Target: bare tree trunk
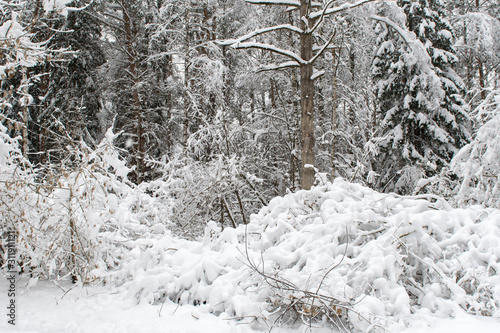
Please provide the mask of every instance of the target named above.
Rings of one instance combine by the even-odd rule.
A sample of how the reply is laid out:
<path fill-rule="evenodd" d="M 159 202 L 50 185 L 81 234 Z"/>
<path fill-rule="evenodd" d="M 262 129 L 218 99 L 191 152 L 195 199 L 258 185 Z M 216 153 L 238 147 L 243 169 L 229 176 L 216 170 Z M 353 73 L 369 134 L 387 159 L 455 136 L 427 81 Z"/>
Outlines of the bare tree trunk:
<path fill-rule="evenodd" d="M 300 66 L 300 79 L 301 101 L 301 116 L 302 166 L 302 188 L 308 190 L 313 186 L 315 172 L 314 167 L 315 158 L 314 153 L 314 146 L 315 142 L 314 133 L 314 84 L 312 79 L 313 67 L 312 63 L 307 63 Z M 303 32 L 300 37 L 301 58 L 306 61 L 312 59 L 313 41 L 313 37 L 311 33 L 306 30 L 312 26 L 313 22 L 308 22 L 309 26 L 301 19 L 301 28 Z M 306 0 L 300 0 L 300 17 L 308 17 L 310 1 Z"/>
<path fill-rule="evenodd" d="M 224 230 L 224 205 L 223 200 L 221 195 L 220 200 L 220 214 L 221 212 L 220 218 L 220 222 L 222 230 Z"/>
<path fill-rule="evenodd" d="M 190 28 L 189 21 L 189 9 L 187 4 L 186 6 L 184 16 L 185 25 L 184 38 L 184 86 L 183 107 L 184 111 L 183 132 L 183 143 L 184 151 L 186 152 L 187 144 L 189 136 L 189 109 L 190 107 L 188 90 L 189 88 L 189 79 L 188 60 L 187 58 L 190 45 L 189 38 L 189 32 Z"/>
<path fill-rule="evenodd" d="M 337 105 L 337 69 L 335 68 L 333 72 L 333 97 L 332 106 L 331 129 L 332 133 L 331 150 L 331 169 L 332 167 L 331 175 L 333 179 L 335 179 L 336 169 L 335 154 L 336 156 L 336 140 L 335 136 L 337 117 L 337 111 L 336 113 Z M 336 58 L 336 53 L 335 56 Z"/>
<path fill-rule="evenodd" d="M 275 94 L 276 85 L 273 79 L 271 77 L 270 82 L 270 92 L 271 106 L 274 110 L 276 107 L 276 92 Z"/>
<path fill-rule="evenodd" d="M 338 87 L 337 74 L 340 61 L 340 49 L 336 49 L 332 51 L 332 55 L 334 60 L 333 75 L 333 89 L 332 114 L 331 123 L 332 121 L 331 128 L 332 132 L 331 153 L 332 173 L 331 173 L 333 180 L 336 176 L 336 159 L 335 159 L 337 147 L 336 146 L 336 140 L 337 116 L 337 108 L 339 104 L 338 97 Z"/>
<path fill-rule="evenodd" d="M 482 100 L 484 100 L 486 97 L 485 83 L 485 79 L 484 66 L 482 60 L 478 58 L 477 61 L 478 65 L 479 77 L 479 85 L 481 89 L 481 91 L 480 95 Z"/>
<path fill-rule="evenodd" d="M 22 84 L 24 85 L 23 90 L 23 107 L 22 116 L 23 120 L 22 135 L 22 144 L 23 142 L 22 148 L 23 156 L 28 159 L 29 148 L 28 129 L 29 113 L 29 109 L 28 88 L 29 88 L 27 76 L 27 69 L 23 66 L 22 75 Z"/>
<path fill-rule="evenodd" d="M 71 275 L 72 283 L 76 283 L 78 279 L 76 273 L 77 266 L 76 259 L 76 254 L 77 248 L 75 239 L 76 237 L 76 227 L 75 222 L 73 216 L 72 203 L 73 195 L 72 188 L 70 188 L 70 192 L 68 204 L 69 225 L 70 231 L 70 250 L 71 260 L 70 258 L 71 266 L 71 271 L 72 269 Z"/>
<path fill-rule="evenodd" d="M 299 148 L 298 133 L 294 130 L 293 137 L 293 147 L 291 157 L 291 167 L 292 187 L 295 191 L 296 187 L 295 180 L 296 182 L 296 174 L 297 172 L 300 180 L 302 170 L 299 170 L 299 162 L 297 154 L 298 154 Z M 299 90 L 298 82 L 297 77 L 297 73 L 296 69 L 291 69 L 292 75 L 292 93 L 293 99 L 292 103 L 293 107 L 293 124 L 294 128 L 300 128 L 299 122 L 300 118 L 299 106 L 298 99 L 295 97 Z"/>
<path fill-rule="evenodd" d="M 135 174 L 135 182 L 140 183 L 143 177 L 143 166 L 145 151 L 143 122 L 142 115 L 142 108 L 139 95 L 138 88 L 137 60 L 137 54 L 133 44 L 135 38 L 130 15 L 127 11 L 127 7 L 123 3 L 123 16 L 124 28 L 126 36 L 126 49 L 128 57 L 128 65 L 131 78 L 132 88 L 132 107 L 135 124 L 134 129 L 134 134 L 137 135 L 134 156 L 134 163 L 136 167 Z"/>

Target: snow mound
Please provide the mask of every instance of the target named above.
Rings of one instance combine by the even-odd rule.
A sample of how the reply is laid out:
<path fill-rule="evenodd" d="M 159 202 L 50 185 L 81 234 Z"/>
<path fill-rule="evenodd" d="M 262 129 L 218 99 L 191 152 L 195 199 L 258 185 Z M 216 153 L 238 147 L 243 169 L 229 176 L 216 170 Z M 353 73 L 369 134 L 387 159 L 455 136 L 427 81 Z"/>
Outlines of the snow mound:
<path fill-rule="evenodd" d="M 252 215 L 248 225 L 221 231 L 214 222 L 209 223 L 202 241 L 198 242 L 178 239 L 168 234 L 158 240 L 139 240 L 128 261 L 111 278 L 127 281 L 122 284 L 131 295 L 152 302 L 160 302 L 168 298 L 180 303 L 206 304 L 212 312 L 243 318 L 273 319 L 283 322 L 295 315 L 307 321 L 315 320 L 334 323 L 341 328 L 363 331 L 407 326 L 413 313 L 422 311 L 444 317 L 453 317 L 461 308 L 470 313 L 500 317 L 500 280 L 499 273 L 500 241 L 500 211 L 476 206 L 465 209 L 455 209 L 439 197 L 430 195 L 407 197 L 390 194 L 382 194 L 357 184 L 338 179 L 333 183 L 274 199 L 256 215 Z"/>

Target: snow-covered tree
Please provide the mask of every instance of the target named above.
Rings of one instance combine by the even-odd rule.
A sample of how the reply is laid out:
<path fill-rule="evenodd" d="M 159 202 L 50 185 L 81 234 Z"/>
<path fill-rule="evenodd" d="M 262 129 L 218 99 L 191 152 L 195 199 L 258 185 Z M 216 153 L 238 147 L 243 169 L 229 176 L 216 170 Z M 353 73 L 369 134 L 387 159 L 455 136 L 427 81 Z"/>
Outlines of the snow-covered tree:
<path fill-rule="evenodd" d="M 424 175 L 429 176 L 437 173 L 469 139 L 467 106 L 462 97 L 462 82 L 452 67 L 457 61 L 452 45 L 451 28 L 443 16 L 443 12 L 439 2 L 423 0 L 415 2 L 405 1 L 398 2 L 406 15 L 406 26 L 414 35 L 404 31 L 396 25 L 387 21 L 379 24 L 379 47 L 373 63 L 373 71 L 375 83 L 375 92 L 379 100 L 379 113 L 382 123 L 382 133 L 379 143 L 380 153 L 374 160 L 373 166 L 379 177 L 377 188 L 384 190 L 391 190 L 404 193 L 411 192 L 417 180 Z"/>
<path fill-rule="evenodd" d="M 220 44 L 225 45 L 231 45 L 237 49 L 256 49 L 273 53 L 279 56 L 282 61 L 266 66 L 263 70 L 275 70 L 296 67 L 300 69 L 301 147 L 301 176 L 303 189 L 310 189 L 314 182 L 315 168 L 315 152 L 314 117 L 315 113 L 314 102 L 314 80 L 324 73 L 314 70 L 314 64 L 324 53 L 330 47 L 335 36 L 335 31 L 323 35 L 319 34 L 319 29 L 327 17 L 360 6 L 373 0 L 361 0 L 353 3 L 345 2 L 338 4 L 334 1 L 330 1 L 322 3 L 303 0 L 292 0 L 288 1 L 274 0 L 245 0 L 252 4 L 281 6 L 299 15 L 296 24 L 283 24 L 257 29 L 239 38 L 225 41 Z M 300 39 L 295 49 L 286 48 L 266 41 L 260 42 L 255 41 L 258 36 L 264 36 L 280 31 L 284 31 L 295 34 Z"/>
<path fill-rule="evenodd" d="M 452 160 L 450 166 L 450 170 L 459 177 L 455 199 L 460 205 L 467 204 L 481 204 L 488 207 L 500 208 L 500 135 L 498 130 L 500 127 L 500 91 L 496 90 L 489 94 L 474 112 L 479 127 L 476 132 L 472 141 L 461 149 Z"/>
<path fill-rule="evenodd" d="M 25 2 L 13 2 L 3 6 L 3 26 L 5 35 L 3 37 L 1 85 L 4 93 L 2 97 L 8 107 L 3 108 L 4 120 L 12 130 L 10 134 L 15 136 L 20 130 L 23 142 L 22 147 L 23 152 L 32 162 L 45 164 L 57 162 L 65 155 L 63 151 L 73 140 L 77 141 L 84 137 L 91 142 L 99 133 L 99 126 L 96 114 L 99 108 L 96 85 L 95 68 L 103 62 L 103 56 L 98 44 L 100 36 L 99 27 L 94 20 L 87 17 L 83 11 L 89 6 L 83 1 L 74 1 L 73 5 L 78 7 L 67 7 L 69 1 L 27 1 Z"/>
<path fill-rule="evenodd" d="M 457 41 L 455 46 L 458 52 L 457 54 L 461 65 L 457 71 L 461 74 L 465 81 L 467 89 L 467 96 L 472 106 L 476 107 L 485 99 L 489 89 L 500 81 L 500 75 L 498 69 L 498 64 L 500 61 L 500 10 L 497 2 L 490 0 L 480 1 L 448 1 L 448 7 L 453 16 L 452 18 L 454 33 L 457 37 Z"/>

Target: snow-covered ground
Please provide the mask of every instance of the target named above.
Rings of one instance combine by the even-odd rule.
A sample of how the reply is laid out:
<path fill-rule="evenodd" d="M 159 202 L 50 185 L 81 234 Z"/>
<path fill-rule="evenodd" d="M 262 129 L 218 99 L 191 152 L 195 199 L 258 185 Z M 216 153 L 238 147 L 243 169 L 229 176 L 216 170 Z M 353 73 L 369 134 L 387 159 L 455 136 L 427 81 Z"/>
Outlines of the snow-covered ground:
<path fill-rule="evenodd" d="M 5 316 L 7 300 L 6 290 L 8 285 L 5 276 L 0 276 L 0 303 L 4 313 L 0 322 L 0 332 L 63 333 L 71 333 L 75 332 L 88 333 L 114 332 L 121 333 L 160 333 L 255 333 L 266 332 L 266 328 L 255 328 L 222 315 L 217 317 L 209 313 L 205 306 L 177 305 L 169 301 L 161 305 L 152 305 L 145 302 L 137 303 L 123 293 L 113 293 L 103 287 L 75 288 L 66 293 L 50 282 L 40 282 L 28 292 L 22 286 L 24 282 L 18 283 L 16 326 L 9 325 Z M 477 317 L 461 313 L 455 319 L 440 319 L 429 315 L 414 319 L 411 327 L 399 333 L 415 333 L 419 332 L 432 333 L 468 333 L 472 332 L 491 333 L 500 332 L 500 319 Z M 320 333 L 335 332 L 332 328 L 282 328 L 276 327 L 271 331 L 277 333 L 308 332 Z M 62 283 L 61 287 L 67 290 L 71 285 Z"/>
<path fill-rule="evenodd" d="M 211 315 L 201 307 L 189 306 L 179 306 L 169 301 L 162 305 L 152 305 L 145 302 L 139 303 L 121 293 L 113 293 L 104 288 L 93 287 L 87 288 L 76 288 L 66 293 L 50 282 L 40 282 L 28 292 L 23 291 L 20 286 L 20 294 L 17 299 L 17 310 L 15 327 L 7 323 L 6 317 L 4 313 L 0 325 L 0 332 L 90 332 L 94 333 L 107 332 L 146 332 L 150 333 L 159 332 L 175 333 L 204 332 L 208 333 L 245 332 L 253 332 L 247 326 L 238 326 L 236 322 L 226 320 Z M 1 305 L 4 310 L 7 303 L 5 277 L 1 281 L 2 291 Z M 66 289 L 72 287 L 68 284 L 63 284 L 62 288 Z"/>
<path fill-rule="evenodd" d="M 444 199 L 431 195 L 408 197 L 379 193 L 362 186 L 339 179 L 333 183 L 276 198 L 251 218 L 248 225 L 223 230 L 214 222 L 208 223 L 204 236 L 196 240 L 181 239 L 168 232 L 122 241 L 109 251 L 120 250 L 121 261 L 111 269 L 95 268 L 95 281 L 105 282 L 109 287 L 88 286 L 72 288 L 72 284 L 22 279 L 17 283 L 16 327 L 9 326 L 7 314 L 7 277 L 0 276 L 0 306 L 5 312 L 0 323 L 0 332 L 218 332 L 283 332 L 403 332 L 468 332 L 479 329 L 483 332 L 500 332 L 500 210 L 479 207 L 453 208 Z M 489 316 L 475 318 L 472 314 Z"/>

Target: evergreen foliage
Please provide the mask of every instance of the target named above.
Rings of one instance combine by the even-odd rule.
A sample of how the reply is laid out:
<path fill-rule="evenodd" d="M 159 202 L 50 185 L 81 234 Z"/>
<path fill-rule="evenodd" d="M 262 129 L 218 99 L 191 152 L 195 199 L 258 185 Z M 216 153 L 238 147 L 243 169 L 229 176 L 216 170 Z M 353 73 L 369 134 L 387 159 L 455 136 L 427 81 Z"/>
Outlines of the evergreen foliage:
<path fill-rule="evenodd" d="M 452 37 L 449 24 L 443 18 L 443 11 L 438 2 L 423 0 L 418 2 L 402 1 L 398 2 L 406 15 L 406 25 L 420 43 L 409 45 L 408 36 L 400 36 L 393 28 L 378 23 L 379 35 L 377 42 L 379 46 L 373 64 L 373 72 L 375 83 L 375 92 L 379 101 L 379 115 L 382 122 L 382 135 L 379 141 L 380 152 L 373 164 L 375 170 L 380 176 L 378 183 L 378 189 L 408 193 L 412 191 L 416 181 L 421 177 L 435 174 L 450 161 L 456 151 L 469 141 L 467 106 L 462 97 L 463 84 L 452 68 L 457 60 L 452 47 Z"/>

